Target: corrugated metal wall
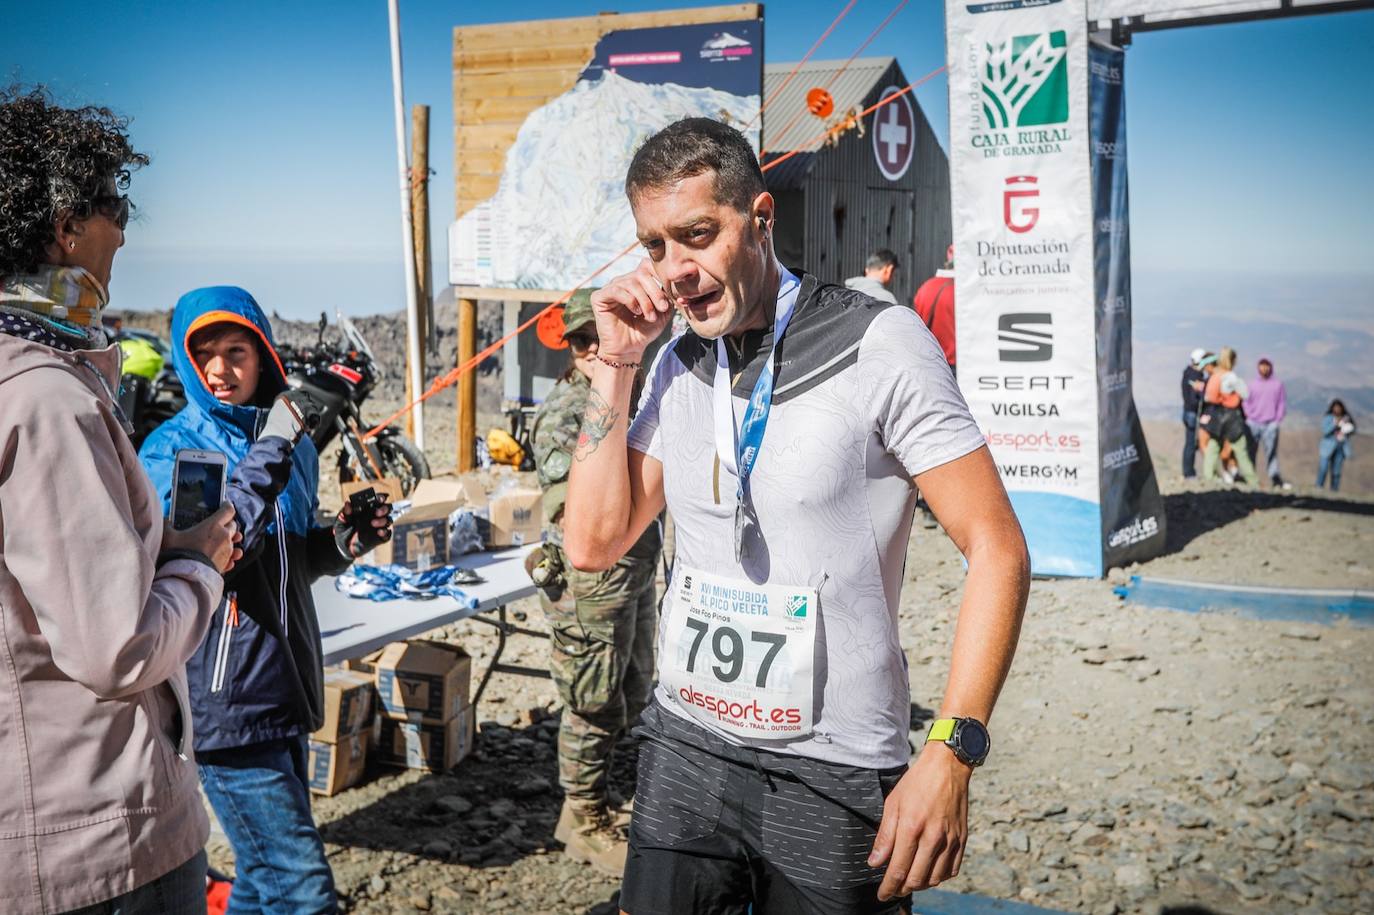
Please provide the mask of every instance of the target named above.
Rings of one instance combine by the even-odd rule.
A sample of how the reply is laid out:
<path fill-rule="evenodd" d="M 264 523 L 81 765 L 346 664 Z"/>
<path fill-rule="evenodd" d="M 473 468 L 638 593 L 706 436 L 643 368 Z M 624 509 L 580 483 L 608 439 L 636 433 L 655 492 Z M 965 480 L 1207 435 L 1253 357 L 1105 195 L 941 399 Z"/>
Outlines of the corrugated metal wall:
<path fill-rule="evenodd" d="M 901 265 L 892 287 L 899 301 L 911 301 L 916 288 L 940 266 L 951 235 L 948 161 L 922 111 L 912 98 L 917 125 L 916 149 L 912 165 L 899 181 L 889 181 L 876 166 L 871 132 L 874 114 L 866 118 L 862 137 L 855 129 L 844 134 L 836 146 L 823 148 L 814 154 L 812 167 L 802 184 L 802 207 L 804 211 L 802 267 L 836 283 L 862 272 L 868 253 L 883 246 L 894 250 Z M 862 101 L 864 108 L 876 103 L 887 86 L 904 87 L 908 81 L 895 60 Z M 780 207 L 779 220 L 790 223 L 798 216 Z"/>

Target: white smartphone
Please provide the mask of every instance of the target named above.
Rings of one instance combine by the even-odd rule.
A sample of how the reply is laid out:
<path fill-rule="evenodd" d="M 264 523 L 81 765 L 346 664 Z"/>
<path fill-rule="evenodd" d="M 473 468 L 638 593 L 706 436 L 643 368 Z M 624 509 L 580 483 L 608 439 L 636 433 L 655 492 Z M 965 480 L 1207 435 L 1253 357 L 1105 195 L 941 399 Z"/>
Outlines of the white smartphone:
<path fill-rule="evenodd" d="M 223 453 L 182 448 L 176 455 L 172 497 L 172 524 L 177 531 L 189 529 L 212 515 L 225 500 L 227 459 Z"/>

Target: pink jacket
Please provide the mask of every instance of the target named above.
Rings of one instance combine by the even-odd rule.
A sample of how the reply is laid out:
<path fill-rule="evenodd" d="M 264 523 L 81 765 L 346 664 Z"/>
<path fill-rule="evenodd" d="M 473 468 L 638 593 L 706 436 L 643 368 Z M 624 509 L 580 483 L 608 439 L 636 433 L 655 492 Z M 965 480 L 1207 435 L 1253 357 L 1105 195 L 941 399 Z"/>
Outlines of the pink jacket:
<path fill-rule="evenodd" d="M 114 415 L 110 392 L 118 388 L 118 348 L 71 354 L 0 333 L 0 779 L 0 912 L 15 915 L 64 911 L 104 901 L 148 883 L 187 861 L 203 846 L 209 832 L 191 752 L 184 663 L 201 641 L 221 595 L 222 578 L 214 568 L 194 558 L 176 558 L 158 565 L 163 523 L 160 501 Z"/>

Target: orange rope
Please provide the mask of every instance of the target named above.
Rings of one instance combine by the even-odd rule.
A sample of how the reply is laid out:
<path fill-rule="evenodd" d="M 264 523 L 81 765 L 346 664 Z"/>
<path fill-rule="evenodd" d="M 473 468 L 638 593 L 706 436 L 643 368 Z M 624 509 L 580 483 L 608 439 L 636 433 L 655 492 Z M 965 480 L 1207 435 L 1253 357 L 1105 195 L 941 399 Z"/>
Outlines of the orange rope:
<path fill-rule="evenodd" d="M 885 97 L 878 102 L 856 115 L 855 120 L 862 118 L 908 93 L 946 70 L 946 66 L 942 65 L 904 88 Z M 848 122 L 843 122 L 827 129 L 798 147 L 762 166 L 762 170 L 766 171 L 778 165 L 803 151 L 806 147 L 846 128 Z"/>
<path fill-rule="evenodd" d="M 850 56 L 839 70 L 830 78 L 825 87 L 828 88 L 848 67 L 857 57 L 877 36 L 907 4 L 910 0 L 901 0 L 887 17 Z"/>
<path fill-rule="evenodd" d="M 877 36 L 907 4 L 910 0 L 901 0 L 898 4 L 867 38 L 849 57 L 839 69 L 834 72 L 822 88 L 828 89 L 846 71 L 848 67 Z M 775 136 L 774 151 L 784 145 L 783 140 L 809 110 L 804 104 Z"/>
<path fill-rule="evenodd" d="M 433 382 L 428 390 L 420 397 L 398 410 L 386 419 L 363 434 L 363 440 L 371 439 L 397 419 L 409 412 L 416 406 L 458 381 L 460 377 L 473 369 L 503 347 L 507 343 L 534 324 L 547 313 L 567 302 L 577 290 L 581 288 L 639 245 L 638 240 L 629 245 L 586 277 L 574 287 L 517 327 L 514 331 L 501 338 Z"/>
<path fill-rule="evenodd" d="M 544 315 L 567 301 L 577 291 L 639 245 L 636 240 L 586 277 L 581 282 L 517 327 L 513 332 L 501 338 L 433 382 L 425 393 L 364 433 L 364 440 L 371 438 L 418 405 L 456 382 L 461 377 L 501 349 L 507 343 L 536 323 Z M 864 117 L 906 94 L 945 71 L 946 67 L 942 65 L 904 88 L 888 96 L 856 115 L 856 119 Z M 760 167 L 765 173 L 803 150 L 801 146 Z M 807 146 L 845 128 L 843 122 L 822 132 L 802 146 Z"/>
<path fill-rule="evenodd" d="M 854 6 L 857 0 L 850 1 L 815 42 L 799 62 L 795 65 L 782 82 L 764 101 L 760 109 L 752 119 L 745 125 L 744 130 L 748 129 L 753 123 L 761 118 L 764 112 L 768 107 L 790 82 L 841 21 Z"/>

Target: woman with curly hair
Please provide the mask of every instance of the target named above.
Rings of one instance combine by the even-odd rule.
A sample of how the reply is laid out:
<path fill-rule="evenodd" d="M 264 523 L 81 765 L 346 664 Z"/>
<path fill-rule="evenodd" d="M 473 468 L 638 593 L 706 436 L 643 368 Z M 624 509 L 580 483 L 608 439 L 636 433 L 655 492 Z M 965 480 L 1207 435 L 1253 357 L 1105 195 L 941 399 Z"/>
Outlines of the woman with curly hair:
<path fill-rule="evenodd" d="M 240 556 L 231 507 L 188 531 L 165 530 L 159 495 L 141 467 L 115 400 L 120 362 L 118 346 L 107 346 L 100 326 L 114 255 L 124 242 L 129 172 L 148 160 L 130 146 L 123 121 L 105 108 L 63 108 L 41 90 L 0 89 L 0 770 L 12 788 L 0 795 L 0 909 L 8 914 L 97 909 L 108 913 L 205 912 L 207 820 L 197 788 L 184 666 L 204 637 L 223 590 L 222 576 Z"/>

